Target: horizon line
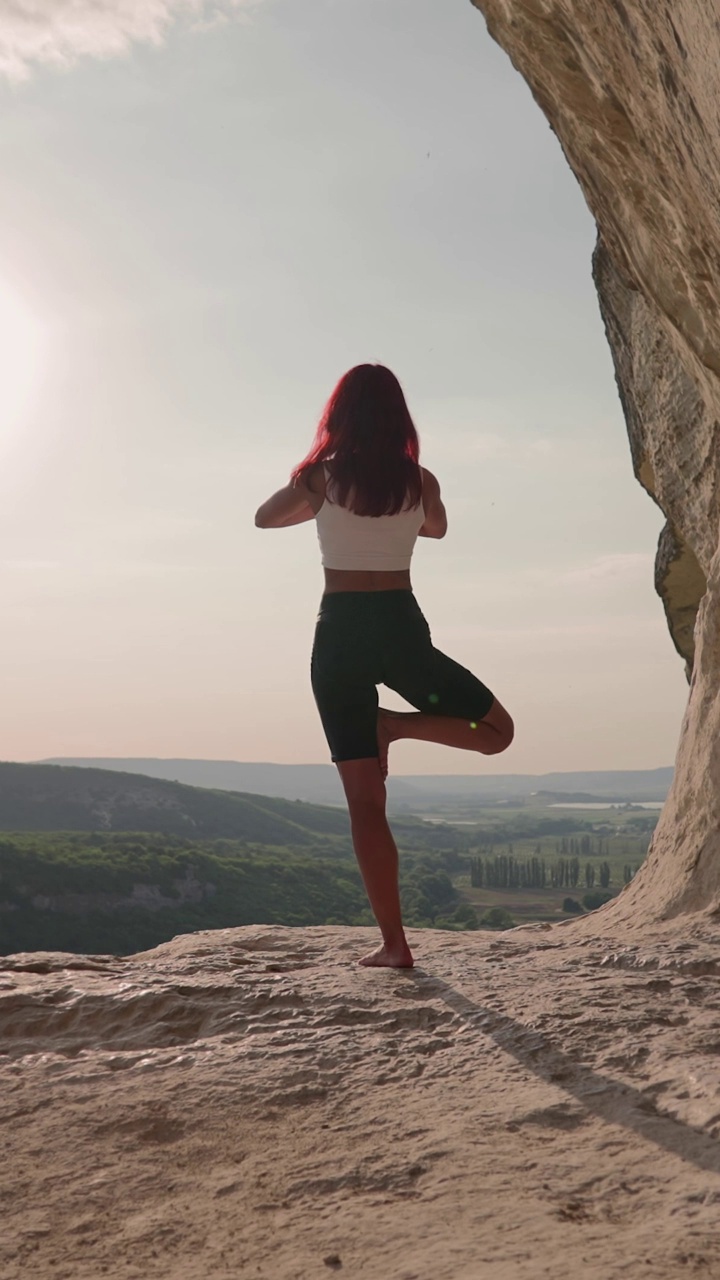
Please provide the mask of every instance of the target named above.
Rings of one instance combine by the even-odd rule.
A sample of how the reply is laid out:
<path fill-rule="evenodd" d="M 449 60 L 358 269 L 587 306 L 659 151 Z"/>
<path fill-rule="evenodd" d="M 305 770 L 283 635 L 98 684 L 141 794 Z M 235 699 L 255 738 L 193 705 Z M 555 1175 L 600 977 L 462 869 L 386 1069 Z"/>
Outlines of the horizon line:
<path fill-rule="evenodd" d="M 59 762 L 85 760 L 123 762 L 135 762 L 143 760 L 166 764 L 179 763 L 213 764 L 279 768 L 320 768 L 335 769 L 332 763 L 312 761 L 308 762 L 248 761 L 229 758 L 182 756 L 85 756 L 57 756 L 19 761 L 7 761 L 3 763 L 38 764 L 55 764 Z M 628 768 L 596 768 L 574 769 L 552 768 L 542 772 L 486 773 L 393 773 L 391 777 L 474 777 L 486 779 L 509 777 L 543 777 L 552 774 L 648 773 L 674 769 L 674 764 Z"/>

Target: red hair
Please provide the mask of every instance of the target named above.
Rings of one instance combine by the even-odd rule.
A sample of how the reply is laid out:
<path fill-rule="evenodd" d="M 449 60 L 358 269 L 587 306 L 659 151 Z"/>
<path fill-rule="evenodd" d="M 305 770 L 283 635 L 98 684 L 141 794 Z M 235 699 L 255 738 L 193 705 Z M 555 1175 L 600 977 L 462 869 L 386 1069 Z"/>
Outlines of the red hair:
<path fill-rule="evenodd" d="M 324 409 L 309 453 L 290 475 L 293 480 L 301 479 L 317 463 L 330 462 L 334 501 L 362 516 L 393 515 L 407 507 L 418 507 L 421 498 L 422 480 L 419 464 L 419 439 L 398 380 L 388 368 L 377 364 L 363 364 L 352 368 L 340 378 Z"/>

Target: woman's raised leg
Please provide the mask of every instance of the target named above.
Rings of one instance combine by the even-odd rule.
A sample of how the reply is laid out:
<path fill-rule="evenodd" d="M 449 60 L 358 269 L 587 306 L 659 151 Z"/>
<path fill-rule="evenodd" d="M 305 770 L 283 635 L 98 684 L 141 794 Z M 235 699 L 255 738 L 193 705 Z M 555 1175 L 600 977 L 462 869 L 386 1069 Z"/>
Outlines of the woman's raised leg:
<path fill-rule="evenodd" d="M 378 714 L 378 740 L 382 778 L 387 776 L 388 749 L 392 742 L 404 738 L 431 742 L 490 755 L 502 752 L 511 744 L 514 734 L 513 720 L 496 698 L 484 718 L 477 721 L 442 715 L 414 712 L 403 713 L 380 708 Z"/>
<path fill-rule="evenodd" d="M 386 796 L 385 786 L 377 757 L 337 763 L 349 807 L 353 845 L 371 906 L 383 938 L 383 946 L 359 960 L 360 965 L 372 967 L 412 967 L 414 962 L 405 935 L 402 923 L 398 881 L 398 851 L 385 814 Z"/>

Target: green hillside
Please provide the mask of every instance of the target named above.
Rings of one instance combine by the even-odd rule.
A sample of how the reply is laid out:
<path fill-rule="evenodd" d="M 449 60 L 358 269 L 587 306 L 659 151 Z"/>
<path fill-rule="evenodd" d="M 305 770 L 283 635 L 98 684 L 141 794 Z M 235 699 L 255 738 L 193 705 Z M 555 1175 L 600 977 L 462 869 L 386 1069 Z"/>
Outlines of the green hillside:
<path fill-rule="evenodd" d="M 131 831 L 160 832 L 198 838 L 244 839 L 272 845 L 316 845 L 319 837 L 348 837 L 347 815 L 343 810 L 260 796 L 212 790 L 115 771 L 46 765 L 0 763 L 0 831 Z"/>
<path fill-rule="evenodd" d="M 40 949 L 123 954 L 150 947 L 179 933 L 253 923 L 312 924 L 372 924 L 372 919 L 353 855 L 346 812 L 341 809 L 248 794 L 210 790 L 118 771 L 42 765 L 0 764 L 0 895 L 0 954 Z M 401 896 L 408 925 L 462 929 L 493 926 L 492 912 L 499 910 L 503 920 L 557 919 L 567 910 L 582 911 L 588 894 L 616 894 L 635 873 L 644 857 L 658 814 L 640 809 L 560 812 L 541 804 L 482 808 L 480 820 L 455 826 L 410 818 L 391 821 L 400 851 Z"/>
<path fill-rule="evenodd" d="M 349 845 L 325 851 L 270 847 L 229 840 L 193 841 L 174 836 L 138 832 L 100 835 L 68 832 L 20 834 L 0 838 L 0 956 L 19 951 L 51 950 L 124 954 L 152 947 L 181 933 L 258 923 L 296 925 L 373 923 L 359 873 Z M 456 863 L 456 854 L 434 855 L 405 851 L 402 859 L 401 886 L 408 922 L 430 927 L 439 912 L 454 909 L 460 900 L 443 862 Z"/>
<path fill-rule="evenodd" d="M 266 845 L 317 848 L 325 845 L 329 854 L 340 843 L 349 849 L 349 820 L 345 809 L 271 797 L 204 788 L 116 771 L 66 766 L 0 763 L 0 832 L 110 832 L 137 831 L 181 836 L 195 840 L 217 839 L 244 840 Z M 435 827 L 411 816 L 394 821 L 392 826 L 407 847 L 427 849 L 460 846 L 458 830 L 442 824 Z"/>

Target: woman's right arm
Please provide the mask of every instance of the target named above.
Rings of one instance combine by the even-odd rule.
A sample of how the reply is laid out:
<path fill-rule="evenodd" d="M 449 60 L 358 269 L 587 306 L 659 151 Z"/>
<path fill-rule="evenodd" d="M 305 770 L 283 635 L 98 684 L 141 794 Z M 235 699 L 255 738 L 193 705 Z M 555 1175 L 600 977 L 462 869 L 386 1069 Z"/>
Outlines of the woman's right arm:
<path fill-rule="evenodd" d="M 419 531 L 419 536 L 439 539 L 444 537 L 447 530 L 447 514 L 441 498 L 439 483 L 433 473 L 424 468 L 421 468 L 423 479 L 422 499 L 425 516 L 424 522 Z"/>

